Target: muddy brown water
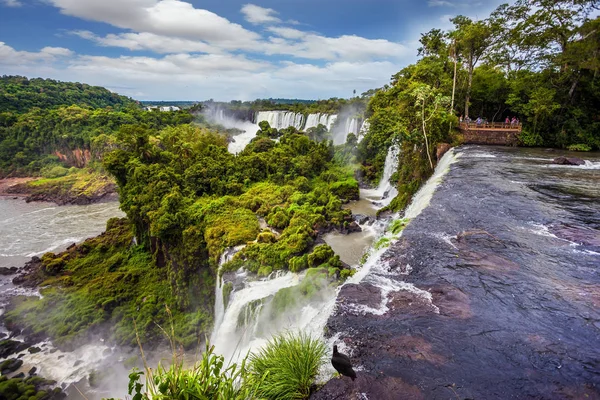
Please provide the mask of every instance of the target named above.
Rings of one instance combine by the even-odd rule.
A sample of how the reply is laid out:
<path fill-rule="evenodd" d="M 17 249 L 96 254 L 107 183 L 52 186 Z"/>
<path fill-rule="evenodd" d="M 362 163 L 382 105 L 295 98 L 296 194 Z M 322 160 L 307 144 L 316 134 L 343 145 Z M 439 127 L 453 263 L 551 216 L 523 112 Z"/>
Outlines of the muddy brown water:
<path fill-rule="evenodd" d="M 551 166 L 552 159 L 565 153 L 554 151 L 468 146 L 457 150 L 462 153 L 436 191 L 429 206 L 404 230 L 402 238 L 392 245 L 361 283 L 344 285 L 338 297 L 336 312 L 328 319 L 327 334 L 343 341 L 358 371 L 358 379 L 353 382 L 346 378 L 331 380 L 311 399 L 600 399 L 600 154 L 576 154 L 588 161 L 584 167 Z M 384 299 L 385 306 L 380 313 L 369 311 L 381 305 Z M 377 282 L 387 282 L 387 290 L 383 292 Z M 394 271 L 411 271 L 407 276 Z M 411 286 L 415 290 L 399 290 Z"/>

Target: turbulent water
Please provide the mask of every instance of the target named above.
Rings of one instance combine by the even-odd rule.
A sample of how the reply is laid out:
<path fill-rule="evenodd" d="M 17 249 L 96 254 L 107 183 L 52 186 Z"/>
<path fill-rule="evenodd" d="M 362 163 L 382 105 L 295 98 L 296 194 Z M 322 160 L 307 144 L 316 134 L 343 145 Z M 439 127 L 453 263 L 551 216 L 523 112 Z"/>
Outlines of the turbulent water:
<path fill-rule="evenodd" d="M 0 267 L 21 267 L 33 256 L 40 256 L 46 252 L 58 252 L 73 244 L 98 235 L 105 230 L 107 220 L 113 217 L 123 216 L 116 202 L 105 203 L 82 206 L 57 206 L 46 203 L 26 203 L 22 200 L 0 198 Z M 20 370 L 26 373 L 33 366 L 37 367 L 39 374 L 46 378 L 55 380 L 60 384 L 67 384 L 77 382 L 86 377 L 93 368 L 98 365 L 110 350 L 101 343 L 82 347 L 73 352 L 64 353 L 53 348 L 50 342 L 46 341 L 36 345 L 43 351 L 33 355 L 25 351 L 22 359 L 24 363 Z M 9 296 L 20 294 L 29 295 L 39 295 L 35 292 L 12 286 L 12 276 L 0 276 L 0 313 L 2 312 Z M 4 332 L 4 328 L 0 328 Z"/>
<path fill-rule="evenodd" d="M 470 398 L 493 399 L 520 398 L 600 398 L 600 154 L 582 154 L 587 160 L 584 166 L 562 166 L 550 164 L 553 158 L 564 153 L 551 151 L 469 146 L 459 149 L 445 176 L 440 171 L 441 162 L 435 175 L 414 199 L 404 216 L 413 219 L 400 236 L 391 237 L 391 247 L 374 253 L 363 267 L 339 292 L 335 309 L 327 323 L 328 335 L 343 344 L 359 369 L 357 381 L 331 380 L 314 399 L 333 399 L 341 393 L 353 393 L 369 399 L 396 399 L 400 392 L 404 398 Z"/>
<path fill-rule="evenodd" d="M 301 298 L 299 286 L 305 277 L 304 273 L 298 274 L 287 272 L 274 273 L 268 278 L 259 279 L 241 270 L 218 281 L 215 294 L 215 324 L 211 339 L 217 351 L 225 355 L 227 360 L 239 360 L 249 351 L 259 349 L 272 335 L 286 331 L 302 331 L 321 338 L 325 324 L 334 307 L 337 291 L 329 286 L 329 282 L 325 279 L 316 283 L 319 288 L 318 293 L 308 301 L 301 301 L 281 314 L 274 311 L 273 299 L 280 290 L 292 290 L 292 297 Z M 369 250 L 375 238 L 381 234 L 385 228 L 387 220 L 376 220 L 372 218 L 361 226 L 362 231 L 348 235 L 332 232 L 323 238 L 341 257 L 342 261 L 356 267 L 363 254 Z M 374 216 L 384 191 L 369 191 L 369 197 L 349 205 L 354 212 Z M 392 156 L 387 158 L 382 184 L 383 188 L 389 186 L 389 180 L 397 165 L 397 156 Z M 228 307 L 224 306 L 222 286 L 225 279 L 233 283 L 235 288 L 230 297 Z M 227 262 L 239 248 L 227 250 L 222 256 L 220 264 Z M 327 379 L 331 374 L 331 366 L 325 366 L 322 378 Z M 397 149 L 393 148 L 390 152 L 397 155 Z"/>

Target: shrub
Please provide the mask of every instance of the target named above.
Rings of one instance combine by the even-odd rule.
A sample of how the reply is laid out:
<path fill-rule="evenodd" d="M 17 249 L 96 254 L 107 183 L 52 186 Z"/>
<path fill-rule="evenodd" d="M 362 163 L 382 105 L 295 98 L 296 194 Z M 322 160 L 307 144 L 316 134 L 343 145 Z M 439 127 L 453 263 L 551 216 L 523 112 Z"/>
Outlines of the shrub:
<path fill-rule="evenodd" d="M 51 166 L 45 167 L 40 171 L 42 176 L 45 178 L 56 178 L 65 176 L 69 173 L 69 169 L 66 168 L 62 166 L 54 165 L 56 166 Z"/>
<path fill-rule="evenodd" d="M 250 355 L 248 367 L 248 374 L 246 382 L 250 387 L 257 387 L 257 397 L 263 399 L 308 399 L 310 392 L 310 387 L 314 380 L 321 365 L 325 362 L 326 350 L 325 344 L 320 340 L 303 333 L 295 334 L 287 333 L 273 337 L 263 349 Z"/>
<path fill-rule="evenodd" d="M 568 150 L 572 151 L 576 151 L 587 152 L 591 151 L 592 149 L 589 145 L 585 144 L 573 144 L 569 146 L 568 145 Z"/>

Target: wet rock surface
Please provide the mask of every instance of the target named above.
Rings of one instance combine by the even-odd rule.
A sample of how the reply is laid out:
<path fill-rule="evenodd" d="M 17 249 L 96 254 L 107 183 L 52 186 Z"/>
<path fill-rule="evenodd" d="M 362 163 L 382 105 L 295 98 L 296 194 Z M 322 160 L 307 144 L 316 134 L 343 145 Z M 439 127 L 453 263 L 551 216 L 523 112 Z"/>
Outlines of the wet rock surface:
<path fill-rule="evenodd" d="M 565 157 L 561 156 L 556 158 L 552 161 L 553 164 L 564 165 L 585 165 L 585 161 L 582 159 L 575 157 Z"/>
<path fill-rule="evenodd" d="M 600 233 L 600 178 L 598 170 L 577 170 L 549 165 L 548 158 L 527 150 L 470 146 L 458 150 L 464 153 L 453 165 L 434 195 L 430 205 L 404 229 L 401 239 L 391 246 L 359 284 L 347 284 L 338 295 L 336 310 L 327 323 L 328 336 L 337 335 L 345 344 L 358 376 L 354 384 L 348 379 L 331 379 L 311 399 L 455 399 L 504 399 L 511 398 L 552 399 L 600 399 L 600 254 L 597 241 Z"/>

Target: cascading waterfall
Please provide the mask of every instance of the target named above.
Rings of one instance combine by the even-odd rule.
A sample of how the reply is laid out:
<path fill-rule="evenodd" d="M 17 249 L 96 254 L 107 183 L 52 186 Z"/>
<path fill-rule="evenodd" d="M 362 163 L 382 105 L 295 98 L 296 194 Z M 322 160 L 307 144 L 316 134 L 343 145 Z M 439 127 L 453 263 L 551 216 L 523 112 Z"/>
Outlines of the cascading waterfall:
<path fill-rule="evenodd" d="M 332 126 L 332 131 L 333 141 L 334 145 L 340 145 L 346 143 L 347 137 L 350 132 L 358 136 L 359 132 L 360 119 L 353 117 L 342 117 L 338 117 L 336 120 L 335 126 Z"/>
<path fill-rule="evenodd" d="M 228 151 L 235 154 L 241 152 L 256 135 L 257 131 L 260 129 L 258 125 L 253 123 L 250 121 L 242 120 L 226 114 L 225 110 L 222 108 L 216 107 L 218 108 L 208 108 L 203 114 L 209 122 L 220 125 L 228 129 L 237 129 L 241 131 L 241 133 L 233 137 L 233 141 L 229 143 Z"/>
<path fill-rule="evenodd" d="M 230 261 L 236 253 L 240 251 L 244 247 L 243 245 L 232 248 L 229 248 L 225 250 L 220 259 L 215 288 L 214 328 L 211 337 L 211 343 L 214 343 L 216 336 L 216 331 L 221 324 L 223 320 L 225 312 L 223 290 L 223 280 L 220 274 L 221 267 L 226 263 Z"/>
<path fill-rule="evenodd" d="M 361 141 L 366 135 L 369 131 L 370 127 L 370 123 L 368 120 L 364 120 L 357 136 L 359 141 Z"/>
<path fill-rule="evenodd" d="M 337 114 L 316 113 L 312 114 L 309 114 L 306 121 L 304 128 L 305 131 L 310 128 L 316 127 L 320 124 L 325 126 L 330 131 L 337 118 Z"/>
<path fill-rule="evenodd" d="M 299 130 L 302 130 L 304 126 L 304 115 L 300 113 L 296 113 L 289 111 L 259 111 L 256 116 L 256 125 L 263 121 L 267 121 L 272 128 L 281 129 L 287 128 L 292 126 Z"/>
<path fill-rule="evenodd" d="M 364 190 L 362 191 L 362 195 L 366 198 L 376 203 L 380 207 L 384 207 L 390 204 L 393 199 L 397 196 L 398 192 L 395 186 L 390 181 L 392 176 L 398 167 L 398 158 L 400 151 L 399 145 L 391 145 L 387 154 L 382 177 L 377 188 Z"/>
<path fill-rule="evenodd" d="M 301 275 L 289 272 L 282 275 L 277 276 L 273 279 L 264 279 L 246 282 L 245 287 L 240 290 L 232 292 L 230 298 L 228 306 L 224 313 L 221 323 L 214 327 L 212 338 L 212 342 L 215 346 L 217 352 L 223 354 L 227 359 L 236 360 L 244 357 L 248 350 L 254 347 L 256 341 L 261 342 L 268 338 L 258 338 L 253 335 L 258 322 L 258 317 L 253 326 L 245 326 L 239 327 L 238 322 L 241 314 L 247 312 L 248 308 L 252 302 L 255 306 L 258 301 L 265 300 L 276 293 L 281 289 L 297 285 L 301 279 Z"/>

